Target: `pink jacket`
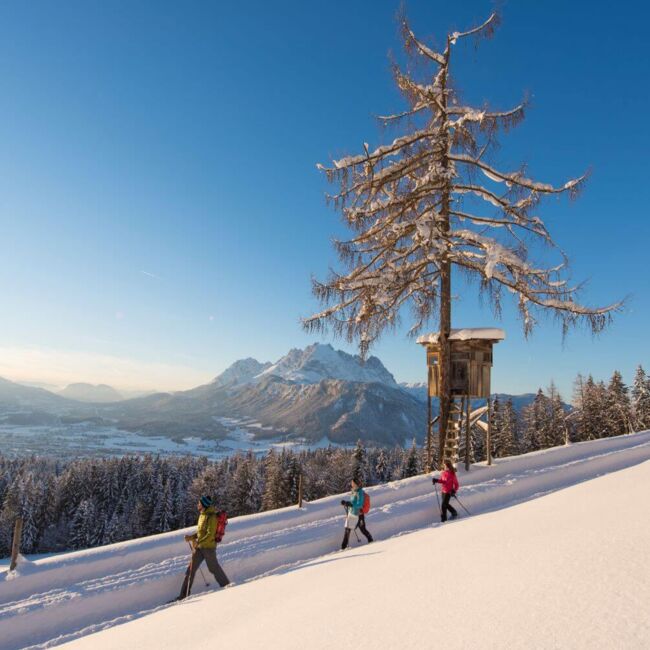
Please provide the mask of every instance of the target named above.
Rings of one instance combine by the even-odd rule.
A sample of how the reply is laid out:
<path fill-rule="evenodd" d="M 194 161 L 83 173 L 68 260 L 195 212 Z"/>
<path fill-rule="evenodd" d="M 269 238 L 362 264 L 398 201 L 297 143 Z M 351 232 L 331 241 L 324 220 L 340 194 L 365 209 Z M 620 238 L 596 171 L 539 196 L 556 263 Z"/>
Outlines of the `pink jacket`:
<path fill-rule="evenodd" d="M 439 480 L 441 484 L 442 488 L 442 493 L 444 494 L 453 492 L 459 490 L 459 483 L 457 477 L 455 473 L 448 470 L 446 470 L 441 473 Z"/>

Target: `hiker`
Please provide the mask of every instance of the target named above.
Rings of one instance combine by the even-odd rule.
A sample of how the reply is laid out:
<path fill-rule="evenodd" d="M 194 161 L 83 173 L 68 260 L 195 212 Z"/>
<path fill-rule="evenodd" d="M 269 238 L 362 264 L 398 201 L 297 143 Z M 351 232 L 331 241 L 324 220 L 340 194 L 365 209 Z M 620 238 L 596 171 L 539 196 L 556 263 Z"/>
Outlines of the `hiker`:
<path fill-rule="evenodd" d="M 230 581 L 219 564 L 216 556 L 217 534 L 217 513 L 214 507 L 212 498 L 208 496 L 201 496 L 197 506 L 199 513 L 197 533 L 185 536 L 185 541 L 190 542 L 193 549 L 191 558 L 179 596 L 176 600 L 181 600 L 189 596 L 195 575 L 204 559 L 208 568 L 220 586 L 224 587 L 228 585 Z"/>
<path fill-rule="evenodd" d="M 341 548 L 342 550 L 347 548 L 351 529 L 359 528 L 370 544 L 373 540 L 372 536 L 365 527 L 365 514 L 368 511 L 370 503 L 369 498 L 362 488 L 360 479 L 354 477 L 351 481 L 351 501 L 342 500 L 341 504 L 347 508 L 348 513 L 346 519 L 345 530 Z"/>
<path fill-rule="evenodd" d="M 446 468 L 441 474 L 439 478 L 433 478 L 431 483 L 435 484 L 440 483 L 442 488 L 441 522 L 447 521 L 447 509 L 451 514 L 451 520 L 456 519 L 458 515 L 457 511 L 449 504 L 450 500 L 456 493 L 459 488 L 459 484 L 454 466 L 449 459 L 444 462 Z"/>

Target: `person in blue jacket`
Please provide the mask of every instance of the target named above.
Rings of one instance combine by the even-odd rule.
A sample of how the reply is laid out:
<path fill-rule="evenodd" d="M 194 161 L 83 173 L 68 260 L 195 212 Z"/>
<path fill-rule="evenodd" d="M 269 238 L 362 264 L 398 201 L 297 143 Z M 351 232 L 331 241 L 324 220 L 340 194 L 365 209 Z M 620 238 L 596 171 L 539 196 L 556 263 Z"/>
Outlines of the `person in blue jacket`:
<path fill-rule="evenodd" d="M 361 485 L 360 479 L 354 477 L 351 481 L 351 501 L 342 500 L 341 504 L 348 509 L 348 514 L 346 520 L 345 530 L 341 548 L 344 549 L 348 547 L 350 533 L 353 528 L 358 527 L 363 534 L 367 539 L 369 544 L 373 539 L 365 525 L 365 516 L 362 510 L 364 503 L 364 492 Z"/>

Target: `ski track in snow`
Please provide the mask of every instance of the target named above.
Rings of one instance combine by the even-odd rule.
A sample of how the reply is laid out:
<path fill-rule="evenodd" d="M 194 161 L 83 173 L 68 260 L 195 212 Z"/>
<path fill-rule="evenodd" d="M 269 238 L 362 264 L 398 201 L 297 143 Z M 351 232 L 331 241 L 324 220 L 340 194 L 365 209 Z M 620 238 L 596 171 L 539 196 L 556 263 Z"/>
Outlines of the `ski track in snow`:
<path fill-rule="evenodd" d="M 188 560 L 189 548 L 182 538 L 191 528 L 93 549 L 51 557 L 24 566 L 14 578 L 0 582 L 0 649 L 45 648 L 143 616 L 161 608 L 161 604 L 177 595 Z M 497 461 L 493 466 L 474 465 L 469 473 L 459 472 L 461 503 L 475 516 L 516 504 L 583 481 L 642 462 L 650 458 L 650 435 L 649 431 L 563 447 Z M 343 529 L 343 509 L 340 505 L 341 494 L 307 504 L 301 509 L 293 507 L 232 519 L 218 553 L 220 562 L 233 583 L 238 583 L 295 570 L 301 563 L 339 550 Z M 438 524 L 438 507 L 430 476 L 419 476 L 368 489 L 372 502 L 367 526 L 377 540 Z M 199 571 L 192 592 L 201 593 L 207 589 Z M 214 580 L 204 564 L 201 568 L 213 586 Z M 467 515 L 457 502 L 456 507 L 461 517 Z M 356 537 L 351 535 L 351 545 L 357 545 Z"/>

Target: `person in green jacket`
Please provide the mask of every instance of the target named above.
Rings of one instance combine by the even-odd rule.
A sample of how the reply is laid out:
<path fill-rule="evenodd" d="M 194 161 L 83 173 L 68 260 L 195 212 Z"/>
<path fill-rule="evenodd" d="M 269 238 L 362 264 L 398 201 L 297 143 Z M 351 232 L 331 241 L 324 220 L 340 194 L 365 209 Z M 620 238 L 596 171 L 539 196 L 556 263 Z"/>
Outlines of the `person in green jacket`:
<path fill-rule="evenodd" d="M 193 551 L 181 590 L 177 600 L 181 600 L 189 596 L 195 575 L 204 560 L 220 586 L 224 587 L 230 583 L 228 578 L 218 562 L 216 555 L 216 541 L 215 536 L 217 524 L 217 513 L 213 505 L 212 498 L 208 496 L 202 496 L 197 505 L 199 512 L 197 531 L 194 535 L 185 535 L 185 540 L 192 544 Z"/>

